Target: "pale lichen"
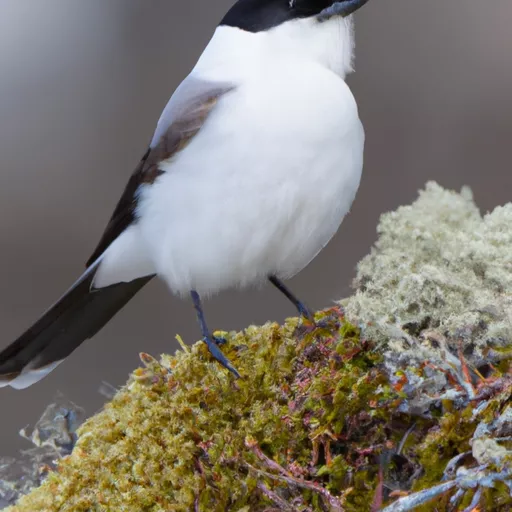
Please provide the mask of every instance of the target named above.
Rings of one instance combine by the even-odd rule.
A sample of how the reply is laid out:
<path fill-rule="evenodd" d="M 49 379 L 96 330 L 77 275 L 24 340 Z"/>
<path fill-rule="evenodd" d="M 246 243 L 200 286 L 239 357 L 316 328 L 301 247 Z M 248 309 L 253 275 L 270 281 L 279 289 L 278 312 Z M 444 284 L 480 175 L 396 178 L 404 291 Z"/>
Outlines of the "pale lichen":
<path fill-rule="evenodd" d="M 355 283 L 356 293 L 344 302 L 348 318 L 359 323 L 363 328 L 365 336 L 385 345 L 382 349 L 391 359 L 406 355 L 421 360 L 458 365 L 450 354 L 457 354 L 459 347 L 470 363 L 477 367 L 511 356 L 512 329 L 512 202 L 482 217 L 468 189 L 463 189 L 461 194 L 446 190 L 431 181 L 415 203 L 382 216 L 378 229 L 379 238 L 371 253 L 359 263 Z"/>
<path fill-rule="evenodd" d="M 500 510 L 512 504 L 512 441 L 511 305 L 512 205 L 507 205 L 482 218 L 466 190 L 461 196 L 430 183 L 415 204 L 382 217 L 379 243 L 359 267 L 356 296 L 344 302 L 348 316 L 340 306 L 317 313 L 317 328 L 299 326 L 298 319 L 222 334 L 228 340 L 223 350 L 244 377 L 238 380 L 214 364 L 202 342 L 156 360 L 147 354 L 140 354 L 144 367 L 135 371 L 128 382 L 101 411 L 80 427 L 78 441 L 70 457 L 64 457 L 42 485 L 23 498 L 9 512 L 106 511 L 154 512 L 185 511 L 371 511 L 387 505 L 389 510 Z"/>
<path fill-rule="evenodd" d="M 18 498 L 41 484 L 45 479 L 48 472 L 55 469 L 55 461 L 70 454 L 76 441 L 76 430 L 85 418 L 85 411 L 65 398 L 62 394 L 58 393 L 55 398 L 53 403 L 46 408 L 32 429 L 26 427 L 20 430 L 19 434 L 30 443 L 30 447 L 22 452 L 20 457 L 0 457 L 0 509 L 8 505 L 16 502 Z"/>
<path fill-rule="evenodd" d="M 459 195 L 430 182 L 415 203 L 382 216 L 378 229 L 379 239 L 371 254 L 363 259 L 358 266 L 355 295 L 349 299 L 346 310 L 349 316 L 375 324 L 374 335 L 388 339 L 386 330 L 379 332 L 379 326 L 390 322 L 405 329 L 426 326 L 440 327 L 452 333 L 469 325 L 485 324 L 475 338 L 475 342 L 493 341 L 498 343 L 512 339 L 512 202 L 482 217 L 473 201 L 470 191 L 466 189 Z"/>

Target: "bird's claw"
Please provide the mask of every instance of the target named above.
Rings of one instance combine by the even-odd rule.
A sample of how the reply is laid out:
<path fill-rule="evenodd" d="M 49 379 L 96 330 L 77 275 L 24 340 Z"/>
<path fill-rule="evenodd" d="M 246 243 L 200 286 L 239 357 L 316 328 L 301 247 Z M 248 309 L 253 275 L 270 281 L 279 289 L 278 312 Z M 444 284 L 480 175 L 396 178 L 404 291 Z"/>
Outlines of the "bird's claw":
<path fill-rule="evenodd" d="M 218 362 L 232 373 L 237 378 L 241 377 L 239 373 L 233 366 L 230 362 L 224 355 L 218 346 L 218 342 L 221 338 L 217 339 L 216 337 L 210 336 L 206 336 L 202 339 L 206 344 L 210 353 Z M 224 344 L 226 341 L 224 339 Z M 223 344 L 222 342 L 219 344 Z"/>
<path fill-rule="evenodd" d="M 299 327 L 299 331 L 303 334 L 312 333 L 319 329 L 331 329 L 335 326 L 339 326 L 339 314 L 334 315 L 334 316 L 330 314 L 319 319 L 316 319 L 314 314 L 310 312 L 307 308 L 302 309 L 304 310 L 299 309 L 301 317 L 301 322 Z"/>
<path fill-rule="evenodd" d="M 297 307 L 300 316 L 304 325 L 315 325 L 315 319 L 314 315 L 309 309 L 309 308 L 300 302 L 298 302 Z"/>
<path fill-rule="evenodd" d="M 212 339 L 215 343 L 218 346 L 222 346 L 226 344 L 227 343 L 227 339 L 224 337 L 211 335 Z"/>

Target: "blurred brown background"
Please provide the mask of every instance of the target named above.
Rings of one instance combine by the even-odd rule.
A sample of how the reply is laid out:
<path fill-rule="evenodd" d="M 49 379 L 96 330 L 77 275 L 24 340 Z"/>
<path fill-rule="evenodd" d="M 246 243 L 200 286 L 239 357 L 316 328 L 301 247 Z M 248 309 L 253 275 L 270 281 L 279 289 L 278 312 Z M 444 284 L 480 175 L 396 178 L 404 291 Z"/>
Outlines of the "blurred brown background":
<path fill-rule="evenodd" d="M 146 147 L 159 114 L 175 87 L 192 67 L 231 0 L 44 0 L 0 0 L 0 319 L 2 348 L 16 337 L 75 280 L 96 243 L 128 177 Z M 311 307 L 320 308 L 349 293 L 355 264 L 371 247 L 379 214 L 412 200 L 427 180 L 433 179 L 450 188 L 470 184 L 483 211 L 512 199 L 512 174 L 509 161 L 512 144 L 512 36 L 510 30 L 512 6 L 509 0 L 374 0 L 357 15 L 357 73 L 349 78 L 367 133 L 366 160 L 362 185 L 351 214 L 336 238 L 309 267 L 289 284 Z M 137 363 L 139 350 L 155 354 L 176 349 L 175 334 L 179 332 L 188 343 L 199 338 L 192 305 L 172 297 L 161 283 L 154 282 L 140 293 L 98 336 L 86 343 L 46 379 L 26 391 L 0 390 L 1 423 L 0 455 L 10 455 L 27 444 L 17 437 L 17 429 L 34 422 L 58 390 L 93 414 L 104 400 L 97 390 L 103 380 L 120 386 Z M 295 313 L 290 304 L 272 288 L 225 293 L 205 304 L 211 327 L 231 330 L 270 319 L 279 321 Z"/>

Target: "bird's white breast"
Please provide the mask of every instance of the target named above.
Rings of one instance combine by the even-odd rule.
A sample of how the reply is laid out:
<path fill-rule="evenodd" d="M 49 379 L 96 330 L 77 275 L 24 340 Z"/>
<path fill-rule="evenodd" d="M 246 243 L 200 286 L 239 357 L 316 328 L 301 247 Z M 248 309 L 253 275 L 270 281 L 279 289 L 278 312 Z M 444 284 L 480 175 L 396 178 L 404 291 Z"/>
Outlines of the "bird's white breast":
<path fill-rule="evenodd" d="M 298 62 L 278 59 L 267 63 L 221 99 L 201 130 L 184 150 L 161 167 L 165 172 L 155 184 L 141 191 L 139 206 L 139 228 L 157 271 L 176 292 L 185 293 L 192 289 L 204 294 L 232 286 L 248 284 L 272 273 L 285 277 L 291 276 L 303 268 L 332 237 L 353 201 L 361 176 L 364 135 L 353 96 L 344 81 L 331 71 L 313 62 Z"/>

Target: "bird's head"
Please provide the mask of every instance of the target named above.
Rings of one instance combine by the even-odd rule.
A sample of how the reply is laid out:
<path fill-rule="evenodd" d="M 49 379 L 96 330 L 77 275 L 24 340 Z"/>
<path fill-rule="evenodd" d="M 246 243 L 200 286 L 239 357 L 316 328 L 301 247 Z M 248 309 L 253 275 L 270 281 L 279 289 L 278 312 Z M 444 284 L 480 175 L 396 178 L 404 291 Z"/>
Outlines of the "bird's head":
<path fill-rule="evenodd" d="M 262 37 L 266 42 L 270 52 L 286 52 L 291 56 L 315 60 L 343 77 L 352 70 L 354 40 L 352 14 L 369 1 L 367 0 L 238 0 L 224 17 L 220 25 L 233 28 Z"/>
<path fill-rule="evenodd" d="M 221 24 L 236 27 L 251 32 L 258 32 L 265 31 L 294 20 L 309 19 L 321 22 L 325 21 L 333 17 L 346 18 L 365 4 L 369 0 L 238 0 L 222 20 Z"/>

